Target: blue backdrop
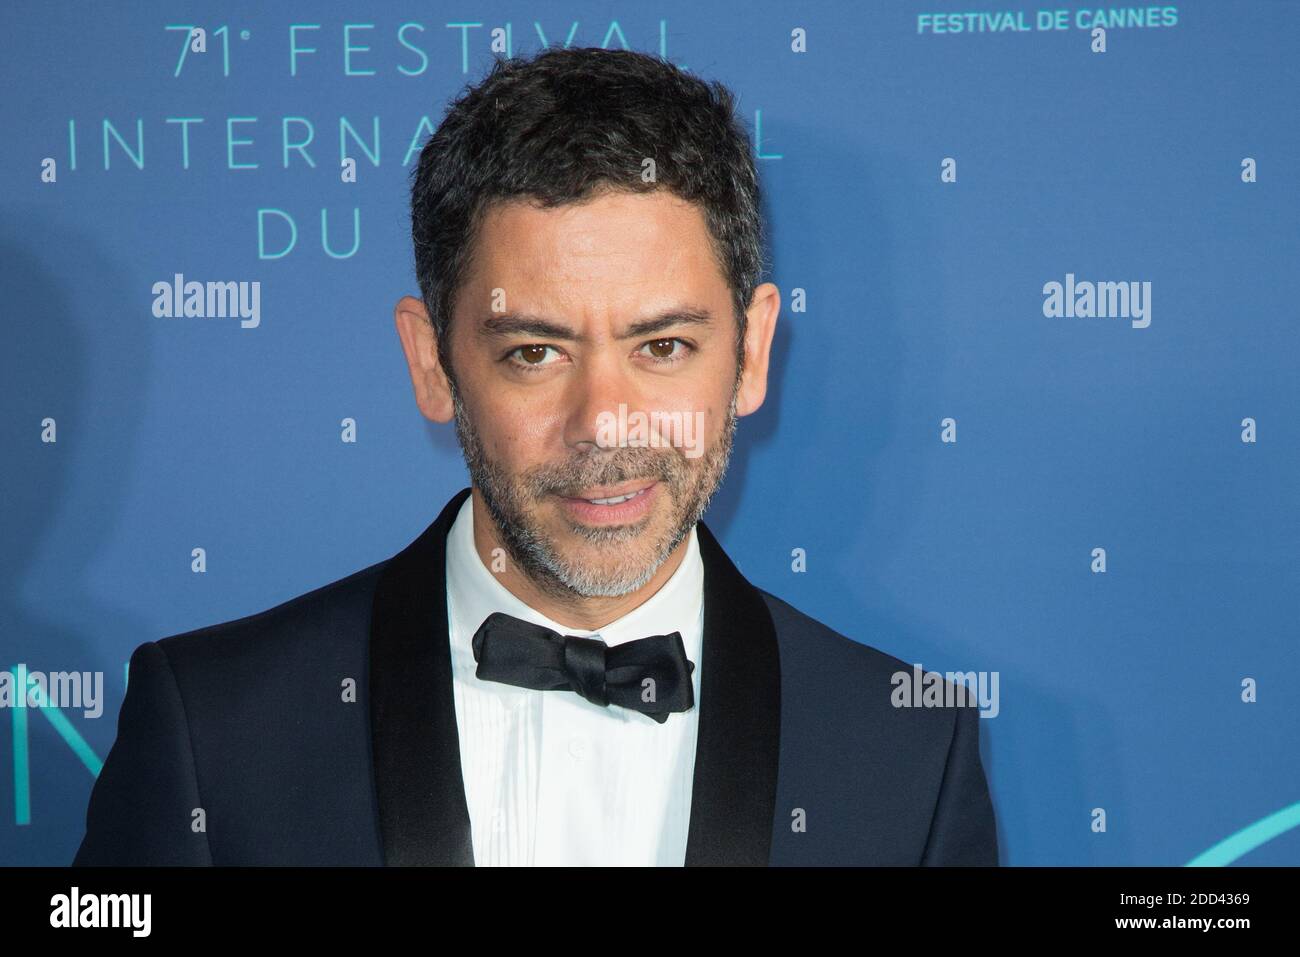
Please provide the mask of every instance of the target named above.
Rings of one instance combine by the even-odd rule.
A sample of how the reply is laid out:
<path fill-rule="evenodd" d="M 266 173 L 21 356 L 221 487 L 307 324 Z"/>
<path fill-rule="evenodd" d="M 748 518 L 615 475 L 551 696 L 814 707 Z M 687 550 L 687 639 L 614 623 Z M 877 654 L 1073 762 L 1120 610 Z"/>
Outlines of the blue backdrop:
<path fill-rule="evenodd" d="M 1298 488 L 1297 304 L 1300 300 L 1300 7 L 1287 1 L 1099 7 L 1005 3 L 987 10 L 946 3 L 504 3 L 66 4 L 23 0 L 0 13 L 4 197 L 1 229 L 4 518 L 0 669 L 103 673 L 101 714 L 57 707 L 0 710 L 0 864 L 65 864 L 77 850 L 91 783 L 113 740 L 129 654 L 139 643 L 256 612 L 390 556 L 411 541 L 468 479 L 452 432 L 419 416 L 391 317 L 394 301 L 414 289 L 406 198 L 411 163 L 451 96 L 484 74 L 496 48 L 523 54 L 554 43 L 650 50 L 733 87 L 755 138 L 782 301 L 768 405 L 741 421 L 731 473 L 706 519 L 747 577 L 842 632 L 931 670 L 997 673 L 1000 707 L 980 727 L 1006 864 L 1300 863 Z M 257 319 L 156 316 L 154 285 L 184 280 L 260 283 Z M 356 183 L 340 177 L 341 155 L 357 160 Z M 1106 285 L 1089 316 L 1085 283 Z M 204 27 L 205 53 L 190 49 L 192 26 Z"/>

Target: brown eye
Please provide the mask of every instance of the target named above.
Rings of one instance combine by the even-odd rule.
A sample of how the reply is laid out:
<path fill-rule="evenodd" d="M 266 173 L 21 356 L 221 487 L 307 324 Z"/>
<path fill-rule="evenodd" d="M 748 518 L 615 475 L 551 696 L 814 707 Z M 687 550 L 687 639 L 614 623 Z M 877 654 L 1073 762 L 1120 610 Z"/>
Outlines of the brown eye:
<path fill-rule="evenodd" d="M 501 359 L 517 371 L 530 373 L 542 371 L 559 361 L 560 352 L 551 346 L 543 344 L 530 344 L 514 348 Z M 553 353 L 557 357 L 553 360 L 547 358 L 547 353 Z"/>
<path fill-rule="evenodd" d="M 678 340 L 671 338 L 652 341 L 646 345 L 650 347 L 652 355 L 657 358 L 670 358 L 673 353 L 675 344 Z"/>

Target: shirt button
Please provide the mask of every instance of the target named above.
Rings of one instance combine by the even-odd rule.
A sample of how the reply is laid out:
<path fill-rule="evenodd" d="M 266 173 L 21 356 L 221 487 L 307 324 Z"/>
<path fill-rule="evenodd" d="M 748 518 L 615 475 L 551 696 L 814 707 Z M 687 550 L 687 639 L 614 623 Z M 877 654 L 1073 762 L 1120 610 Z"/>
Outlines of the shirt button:
<path fill-rule="evenodd" d="M 576 760 L 582 760 L 586 755 L 587 741 L 581 737 L 572 737 L 569 742 L 569 754 Z"/>

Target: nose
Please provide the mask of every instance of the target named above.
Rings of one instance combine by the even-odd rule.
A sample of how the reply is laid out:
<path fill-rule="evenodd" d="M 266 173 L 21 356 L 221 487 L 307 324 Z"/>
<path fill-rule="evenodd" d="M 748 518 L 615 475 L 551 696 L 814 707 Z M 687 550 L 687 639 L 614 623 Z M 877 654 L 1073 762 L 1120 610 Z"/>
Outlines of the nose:
<path fill-rule="evenodd" d="M 633 382 L 628 370 L 615 355 L 592 355 L 570 379 L 565 397 L 568 408 L 565 424 L 564 440 L 567 447 L 586 453 L 617 447 L 619 440 L 618 427 L 621 411 L 623 419 L 638 407 Z"/>

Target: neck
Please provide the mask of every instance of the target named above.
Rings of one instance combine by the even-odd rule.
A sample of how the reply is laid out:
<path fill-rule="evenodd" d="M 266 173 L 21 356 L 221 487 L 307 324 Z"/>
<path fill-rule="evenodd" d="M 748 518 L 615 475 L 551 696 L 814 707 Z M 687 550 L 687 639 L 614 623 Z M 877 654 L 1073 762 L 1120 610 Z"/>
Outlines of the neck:
<path fill-rule="evenodd" d="M 652 597 L 673 574 L 684 559 L 689 542 L 689 536 L 682 540 L 644 586 L 624 595 L 587 597 L 571 591 L 566 594 L 556 594 L 539 586 L 512 562 L 508 562 L 504 571 L 493 573 L 505 588 L 527 605 L 558 624 L 573 628 L 595 631 L 616 620 Z M 478 491 L 475 487 L 472 492 L 474 544 L 480 559 L 491 573 L 494 561 L 494 550 L 500 548 L 504 554 L 508 553 Z"/>

